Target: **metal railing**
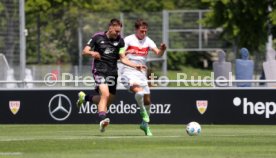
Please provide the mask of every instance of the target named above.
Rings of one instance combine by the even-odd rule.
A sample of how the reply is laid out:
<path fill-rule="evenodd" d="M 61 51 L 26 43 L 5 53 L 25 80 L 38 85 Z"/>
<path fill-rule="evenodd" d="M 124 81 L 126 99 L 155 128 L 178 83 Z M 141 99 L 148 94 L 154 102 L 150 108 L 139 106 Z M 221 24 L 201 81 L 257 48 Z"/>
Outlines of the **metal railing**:
<path fill-rule="evenodd" d="M 155 85 L 152 87 L 157 88 L 165 88 L 165 87 L 169 88 L 186 87 L 203 88 L 207 87 L 211 88 L 222 87 L 228 88 L 226 87 L 247 88 L 254 88 L 258 87 L 267 88 L 272 88 L 272 87 L 276 88 L 276 80 L 172 80 L 161 79 L 157 80 L 148 80 L 149 85 Z M 51 80 L 53 81 L 38 80 L 30 81 L 24 80 L 6 81 L 0 80 L 0 89 L 2 88 L 6 88 L 8 87 L 3 87 L 3 85 L 12 84 L 17 84 L 16 88 L 30 88 L 30 86 L 26 86 L 32 84 L 31 88 L 41 88 L 45 87 L 54 88 L 58 88 L 62 87 L 64 88 L 68 87 L 73 88 L 71 87 L 79 88 L 88 87 L 90 88 L 95 86 L 95 81 L 93 80 Z M 238 84 L 236 83 L 252 83 L 252 87 L 239 87 L 234 84 Z M 275 87 L 274 85 L 270 86 L 266 86 L 264 85 L 268 83 L 275 83 Z M 121 82 L 117 83 L 121 89 L 123 87 Z M 264 84 L 261 86 L 256 84 L 260 84 L 260 83 Z M 35 84 L 40 84 L 40 86 L 35 86 Z M 219 84 L 224 84 L 220 86 L 215 86 Z M 190 84 L 195 84 L 198 86 L 192 85 Z M 174 83 L 174 85 L 168 85 L 171 84 Z M 198 84 L 201 83 L 203 84 Z M 226 84 L 228 85 L 223 85 Z"/>

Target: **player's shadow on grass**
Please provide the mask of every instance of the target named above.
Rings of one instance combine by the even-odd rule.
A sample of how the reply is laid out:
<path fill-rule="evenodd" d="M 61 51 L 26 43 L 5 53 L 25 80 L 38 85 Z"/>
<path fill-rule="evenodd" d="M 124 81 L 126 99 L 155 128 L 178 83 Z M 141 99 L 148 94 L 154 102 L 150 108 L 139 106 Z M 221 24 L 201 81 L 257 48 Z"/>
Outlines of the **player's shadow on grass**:
<path fill-rule="evenodd" d="M 86 135 L 88 136 L 103 137 L 115 137 L 113 138 L 118 137 L 123 137 L 121 138 L 126 137 L 145 137 L 145 135 L 139 134 L 141 135 L 137 134 L 113 134 L 105 133 L 101 134 L 102 133 L 98 134 Z"/>

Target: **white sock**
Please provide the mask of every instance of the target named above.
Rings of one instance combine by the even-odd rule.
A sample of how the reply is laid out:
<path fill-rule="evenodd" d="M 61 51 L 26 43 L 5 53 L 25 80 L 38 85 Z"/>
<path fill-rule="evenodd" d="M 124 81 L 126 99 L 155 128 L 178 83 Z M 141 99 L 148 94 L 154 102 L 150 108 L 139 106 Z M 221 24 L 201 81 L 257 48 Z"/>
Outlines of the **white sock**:
<path fill-rule="evenodd" d="M 144 105 L 148 115 L 150 118 L 150 105 Z"/>
<path fill-rule="evenodd" d="M 150 117 L 150 105 L 143 105 L 145 106 L 145 110 L 146 110 L 149 117 Z M 148 126 L 148 123 L 143 121 L 146 126 Z"/>
<path fill-rule="evenodd" d="M 142 92 L 137 92 L 135 95 L 135 99 L 137 102 L 140 108 L 140 112 L 142 112 L 146 110 L 144 104 L 144 93 Z"/>

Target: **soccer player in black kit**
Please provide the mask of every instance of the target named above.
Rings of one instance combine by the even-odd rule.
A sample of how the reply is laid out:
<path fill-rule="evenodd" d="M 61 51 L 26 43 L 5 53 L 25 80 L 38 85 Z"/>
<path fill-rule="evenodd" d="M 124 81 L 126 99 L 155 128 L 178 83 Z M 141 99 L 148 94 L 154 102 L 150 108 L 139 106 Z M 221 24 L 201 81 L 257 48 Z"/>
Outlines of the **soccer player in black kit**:
<path fill-rule="evenodd" d="M 83 50 L 83 55 L 88 56 L 94 58 L 94 62 L 92 66 L 92 72 L 96 85 L 96 90 L 100 95 L 87 95 L 82 91 L 78 93 L 79 98 L 77 102 L 77 106 L 80 107 L 84 102 L 89 101 L 98 104 L 98 113 L 100 120 L 100 131 L 104 132 L 106 127 L 110 124 L 110 119 L 106 117 L 107 108 L 108 106 L 114 98 L 116 93 L 117 77 L 118 77 L 117 66 L 117 60 L 120 59 L 122 63 L 130 66 L 139 70 L 146 68 L 144 66 L 133 63 L 129 61 L 125 54 L 124 45 L 124 41 L 120 35 L 122 24 L 118 19 L 111 19 L 106 32 L 99 32 L 93 35 Z"/>

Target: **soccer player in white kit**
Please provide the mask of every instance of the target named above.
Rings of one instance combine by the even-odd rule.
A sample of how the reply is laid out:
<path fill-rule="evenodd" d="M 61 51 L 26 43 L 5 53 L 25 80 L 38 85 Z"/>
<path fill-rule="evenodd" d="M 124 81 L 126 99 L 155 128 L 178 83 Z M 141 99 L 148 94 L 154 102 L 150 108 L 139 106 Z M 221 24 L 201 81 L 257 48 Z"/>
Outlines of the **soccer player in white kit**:
<path fill-rule="evenodd" d="M 142 122 L 139 129 L 143 130 L 146 136 L 152 136 L 148 123 L 150 122 L 150 103 L 151 105 L 150 96 L 150 92 L 148 84 L 147 75 L 146 71 L 138 71 L 135 69 L 126 65 L 123 65 L 120 71 L 122 72 L 121 77 L 121 81 L 124 86 L 128 89 L 135 94 L 135 99 L 140 108 L 140 115 L 142 118 Z M 128 36 L 124 38 L 126 55 L 131 62 L 138 64 L 146 65 L 146 60 L 149 50 L 153 51 L 156 55 L 161 56 L 163 55 L 166 49 L 166 45 L 162 43 L 160 45 L 160 50 L 156 45 L 153 40 L 152 40 L 147 36 L 148 26 L 147 22 L 139 18 L 135 23 L 135 29 L 136 33 Z"/>

